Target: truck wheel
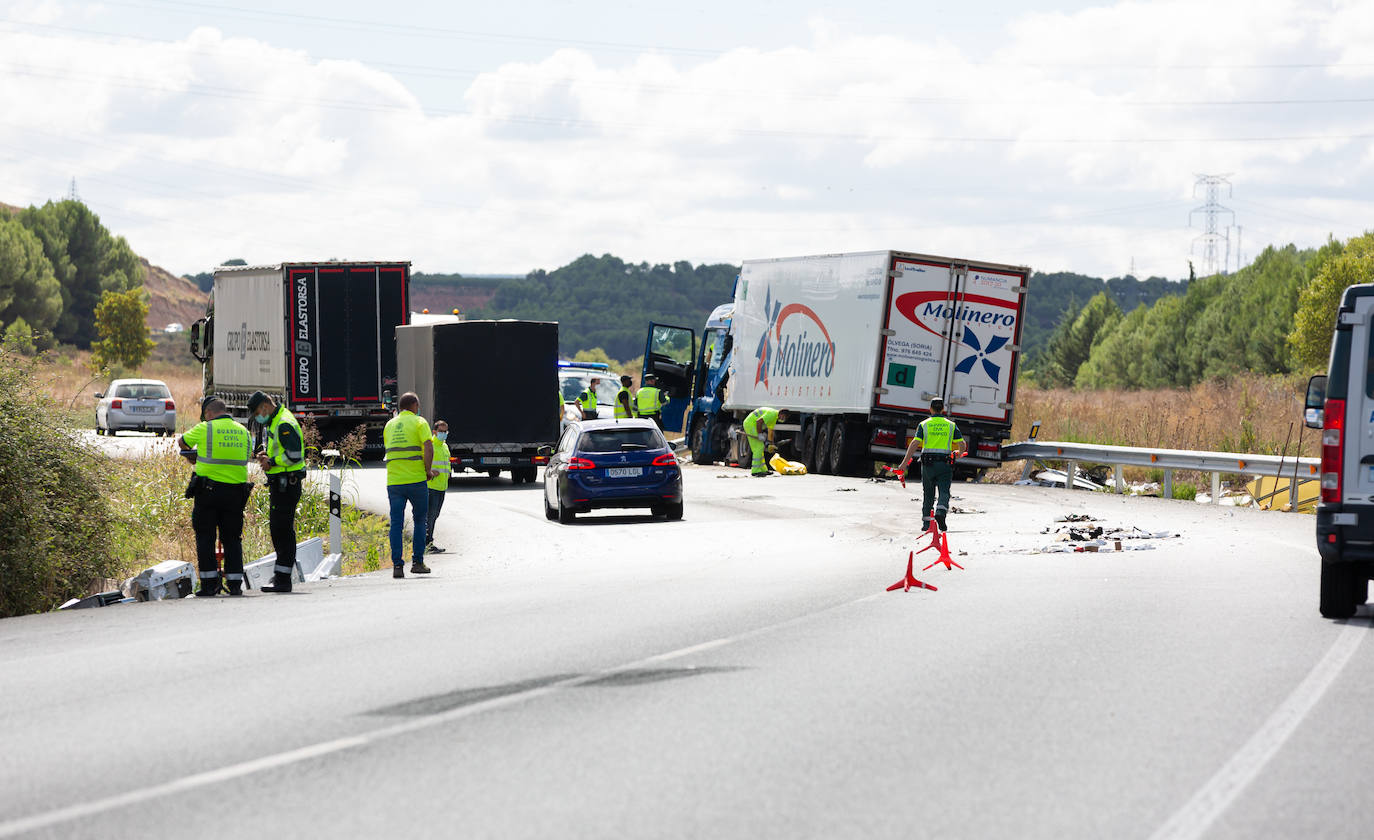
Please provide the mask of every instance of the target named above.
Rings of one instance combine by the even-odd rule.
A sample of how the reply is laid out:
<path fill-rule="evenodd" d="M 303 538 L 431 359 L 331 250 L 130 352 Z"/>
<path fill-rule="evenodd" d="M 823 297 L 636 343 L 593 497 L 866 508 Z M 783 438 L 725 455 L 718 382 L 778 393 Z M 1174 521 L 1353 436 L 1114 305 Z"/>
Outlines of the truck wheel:
<path fill-rule="evenodd" d="M 489 478 L 495 479 L 499 478 L 501 471 L 498 469 L 487 469 L 486 472 Z"/>
<path fill-rule="evenodd" d="M 836 418 L 833 422 L 831 430 L 829 453 L 830 467 L 828 471 L 836 475 L 846 475 L 849 468 L 848 445 L 849 441 L 848 424 L 842 419 Z"/>
<path fill-rule="evenodd" d="M 832 470 L 830 451 L 833 434 L 833 419 L 824 419 L 818 418 L 814 421 L 817 425 L 815 443 L 813 449 L 813 455 L 816 466 L 816 471 L 821 474 L 830 474 Z"/>
<path fill-rule="evenodd" d="M 1339 562 L 1323 562 L 1321 568 L 1320 591 L 1320 613 L 1324 618 L 1345 619 L 1353 616 L 1360 601 L 1359 589 L 1364 588 L 1367 593 L 1368 581 L 1363 565 L 1357 563 Z"/>
<path fill-rule="evenodd" d="M 803 453 L 801 459 L 809 473 L 815 473 L 819 471 L 819 465 L 816 458 L 818 443 L 818 428 L 821 420 L 817 417 L 811 417 L 806 420 L 801 433 Z"/>
<path fill-rule="evenodd" d="M 558 498 L 558 505 L 557 518 L 560 524 L 570 524 L 574 521 L 576 514 L 575 510 L 567 507 L 561 502 L 561 494 Z"/>
<path fill-rule="evenodd" d="M 512 480 L 516 483 L 533 483 L 536 477 L 536 469 L 533 467 L 521 467 L 512 471 Z"/>
<path fill-rule="evenodd" d="M 706 430 L 707 422 L 704 418 L 698 418 L 693 424 L 691 437 L 690 438 L 693 463 L 708 466 L 714 463 L 714 459 L 706 454 L 707 446 Z"/>

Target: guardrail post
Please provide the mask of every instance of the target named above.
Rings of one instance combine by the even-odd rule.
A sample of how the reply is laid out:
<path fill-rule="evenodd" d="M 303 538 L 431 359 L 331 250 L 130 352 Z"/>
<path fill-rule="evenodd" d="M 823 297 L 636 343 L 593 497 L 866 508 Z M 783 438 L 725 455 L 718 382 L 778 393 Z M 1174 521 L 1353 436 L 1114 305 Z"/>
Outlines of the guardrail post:
<path fill-rule="evenodd" d="M 1124 487 L 1123 466 L 1117 463 L 1114 467 L 1114 492 L 1119 495 L 1124 492 Z"/>
<path fill-rule="evenodd" d="M 1299 483 L 1294 470 L 1294 477 L 1291 481 L 1289 491 L 1289 504 L 1291 512 L 1297 512 L 1299 505 L 1299 496 L 1298 489 Z"/>
<path fill-rule="evenodd" d="M 1220 472 L 1211 472 L 1211 503 L 1215 505 L 1219 504 L 1220 490 Z"/>
<path fill-rule="evenodd" d="M 1173 493 L 1173 471 L 1170 469 L 1165 469 L 1164 472 L 1163 494 L 1164 498 L 1172 500 L 1174 498 Z"/>
<path fill-rule="evenodd" d="M 1076 472 L 1076 461 L 1070 460 L 1066 462 L 1066 490 L 1072 491 L 1074 489 L 1074 480 Z"/>

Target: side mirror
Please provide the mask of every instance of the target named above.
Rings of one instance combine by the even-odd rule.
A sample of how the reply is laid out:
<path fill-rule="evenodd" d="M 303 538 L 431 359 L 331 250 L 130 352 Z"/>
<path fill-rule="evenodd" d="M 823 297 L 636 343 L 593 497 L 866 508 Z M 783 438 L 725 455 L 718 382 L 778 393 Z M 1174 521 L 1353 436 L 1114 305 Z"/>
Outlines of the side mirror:
<path fill-rule="evenodd" d="M 98 400 L 104 398 L 104 393 L 102 392 L 98 392 L 94 394 L 94 398 Z"/>
<path fill-rule="evenodd" d="M 1327 376 L 1323 375 L 1315 375 L 1309 379 L 1305 398 L 1304 411 L 1304 423 L 1307 428 L 1321 429 L 1324 424 L 1324 412 L 1326 397 Z"/>

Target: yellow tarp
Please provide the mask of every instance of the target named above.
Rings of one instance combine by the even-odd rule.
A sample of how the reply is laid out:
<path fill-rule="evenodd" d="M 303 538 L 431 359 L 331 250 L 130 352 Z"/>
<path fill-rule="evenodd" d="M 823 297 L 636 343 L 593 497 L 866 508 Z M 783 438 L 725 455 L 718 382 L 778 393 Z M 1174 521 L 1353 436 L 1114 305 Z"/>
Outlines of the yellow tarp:
<path fill-rule="evenodd" d="M 807 474 L 807 469 L 803 463 L 792 461 L 788 461 L 778 454 L 774 454 L 769 463 L 778 474 L 783 475 L 803 475 Z"/>
<path fill-rule="evenodd" d="M 1247 483 L 1246 489 L 1263 510 L 1288 510 L 1291 479 L 1287 478 L 1259 477 Z M 1298 513 L 1313 513 L 1320 498 L 1319 482 L 1312 480 L 1298 482 Z"/>

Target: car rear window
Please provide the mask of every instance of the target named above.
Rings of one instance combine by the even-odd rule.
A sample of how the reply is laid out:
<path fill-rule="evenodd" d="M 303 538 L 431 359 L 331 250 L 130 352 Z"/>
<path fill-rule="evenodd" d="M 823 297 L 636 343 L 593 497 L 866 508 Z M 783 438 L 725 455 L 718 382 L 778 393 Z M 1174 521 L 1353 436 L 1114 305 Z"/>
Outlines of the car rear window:
<path fill-rule="evenodd" d="M 113 396 L 128 399 L 167 399 L 170 395 L 166 385 L 153 383 L 139 384 L 125 384 L 118 386 Z"/>
<path fill-rule="evenodd" d="M 644 428 L 632 428 L 630 429 L 614 429 L 596 430 L 585 432 L 579 443 L 579 450 L 593 453 L 665 448 L 666 444 L 656 430 Z"/>

